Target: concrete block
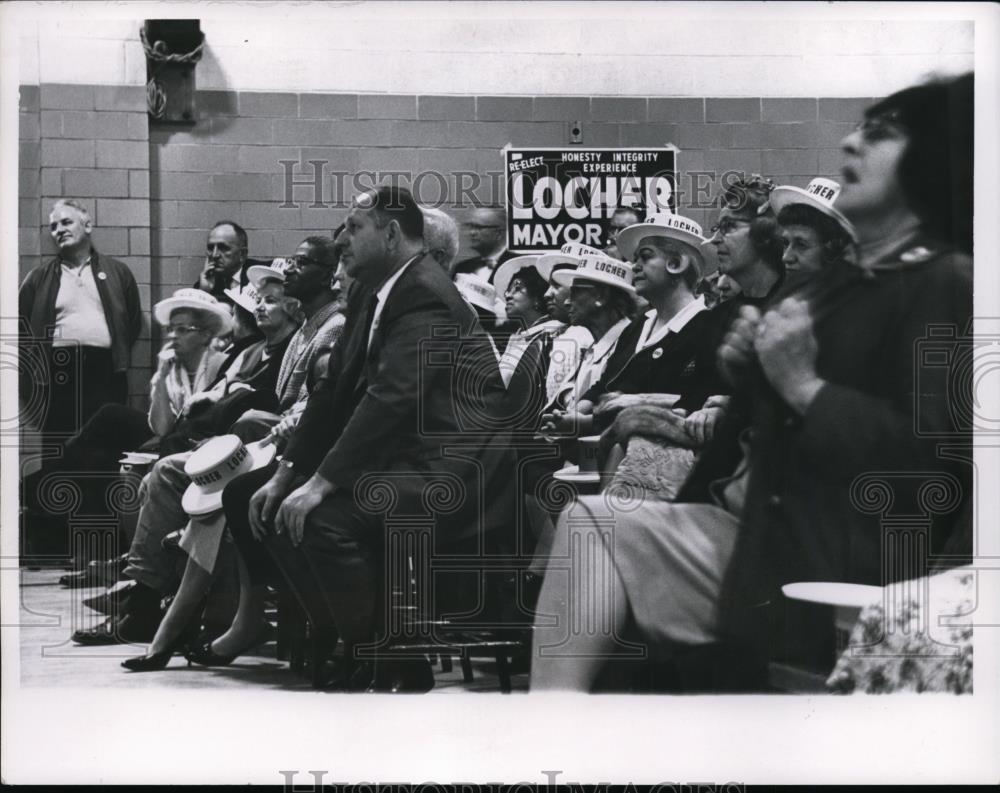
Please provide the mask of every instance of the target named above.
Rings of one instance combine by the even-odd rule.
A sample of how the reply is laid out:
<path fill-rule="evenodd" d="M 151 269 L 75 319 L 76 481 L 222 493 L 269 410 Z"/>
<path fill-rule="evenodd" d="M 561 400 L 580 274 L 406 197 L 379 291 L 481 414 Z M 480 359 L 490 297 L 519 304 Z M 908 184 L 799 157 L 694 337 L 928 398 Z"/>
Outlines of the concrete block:
<path fill-rule="evenodd" d="M 707 122 L 752 122 L 761 120 L 761 100 L 757 98 L 707 98 L 705 109 Z"/>
<path fill-rule="evenodd" d="M 151 228 L 164 228 L 175 227 L 179 225 L 177 221 L 179 209 L 179 202 L 175 200 L 166 201 L 160 200 L 152 200 L 149 202 L 150 210 L 150 224 Z"/>
<path fill-rule="evenodd" d="M 746 150 L 709 150 L 704 153 L 705 170 L 712 171 L 719 175 L 729 172 L 761 173 L 761 152 Z"/>
<path fill-rule="evenodd" d="M 243 117 L 298 117 L 298 95 L 294 93 L 278 92 L 258 92 L 242 91 L 239 97 L 239 114 Z"/>
<path fill-rule="evenodd" d="M 19 226 L 18 231 L 18 252 L 21 257 L 29 255 L 36 256 L 40 255 L 41 249 L 41 241 L 42 233 L 38 224 L 33 226 Z"/>
<path fill-rule="evenodd" d="M 413 175 L 418 171 L 418 150 L 402 148 L 360 150 L 358 166 L 358 171 L 393 172 L 401 173 L 405 175 L 398 178 L 402 186 L 412 182 Z"/>
<path fill-rule="evenodd" d="M 41 144 L 41 166 L 46 167 L 94 167 L 96 162 L 95 151 L 95 142 L 90 140 L 74 140 L 42 139 Z"/>
<path fill-rule="evenodd" d="M 185 256 L 199 261 L 194 269 L 189 280 L 182 282 L 188 285 L 192 284 L 204 264 L 203 258 L 205 247 L 206 231 L 202 229 L 161 229 L 152 229 L 151 244 L 160 251 L 161 255 L 174 256 Z"/>
<path fill-rule="evenodd" d="M 18 227 L 31 227 L 37 229 L 41 224 L 40 206 L 37 198 L 22 198 L 18 199 Z"/>
<path fill-rule="evenodd" d="M 818 159 L 816 150 L 766 150 L 761 153 L 763 173 L 768 174 L 784 174 L 811 177 L 816 175 L 818 167 Z"/>
<path fill-rule="evenodd" d="M 63 175 L 66 169 L 58 168 L 43 168 L 40 172 L 40 183 L 39 188 L 42 194 L 47 195 L 61 196 L 65 194 L 63 186 Z M 88 193 L 83 194 L 88 196 Z"/>
<path fill-rule="evenodd" d="M 236 166 L 232 168 L 217 167 L 217 171 L 231 170 L 243 173 L 284 173 L 284 167 L 280 162 L 284 160 L 290 160 L 298 163 L 292 167 L 293 178 L 309 178 L 313 173 L 310 165 L 303 170 L 300 161 L 300 148 L 296 147 L 274 146 L 248 146 L 238 146 L 237 153 Z"/>
<path fill-rule="evenodd" d="M 211 177 L 211 197 L 216 200 L 229 201 L 263 201 L 276 199 L 280 201 L 281 195 L 275 195 L 272 191 L 273 180 L 269 174 L 217 174 Z"/>
<path fill-rule="evenodd" d="M 38 170 L 41 166 L 41 144 L 39 140 L 23 140 L 19 142 L 18 150 L 19 158 L 19 167 L 22 171 L 31 170 Z"/>
<path fill-rule="evenodd" d="M 732 137 L 732 147 L 736 149 L 761 149 L 765 144 L 764 142 L 766 129 L 764 124 L 753 122 L 755 123 L 736 123 L 728 124 Z"/>
<path fill-rule="evenodd" d="M 42 137 L 51 138 L 59 138 L 63 137 L 62 130 L 62 111 L 48 110 L 44 110 L 39 113 L 37 117 L 40 123 L 40 133 Z"/>
<path fill-rule="evenodd" d="M 284 228 L 298 228 L 301 218 L 300 207 L 282 209 L 282 202 L 268 201 L 248 201 L 239 203 L 238 208 L 234 211 L 234 215 L 245 228 L 269 230 Z"/>
<path fill-rule="evenodd" d="M 143 199 L 108 199 L 100 198 L 98 202 L 98 211 L 97 224 L 106 226 L 111 225 L 149 227 L 149 208 L 148 201 Z"/>
<path fill-rule="evenodd" d="M 816 98 L 770 98 L 764 97 L 762 101 L 762 121 L 770 122 L 815 121 L 818 117 L 818 102 Z"/>
<path fill-rule="evenodd" d="M 619 127 L 620 137 L 620 145 L 626 147 L 661 147 L 665 144 L 672 141 L 673 126 L 660 124 L 624 124 Z M 590 145 L 591 141 L 589 136 L 590 126 L 584 125 L 584 145 Z"/>
<path fill-rule="evenodd" d="M 682 149 L 724 149 L 732 146 L 733 133 L 732 124 L 689 123 L 664 126 L 664 132 L 668 135 L 667 139 Z"/>
<path fill-rule="evenodd" d="M 274 120 L 266 118 L 222 117 L 217 116 L 210 119 L 210 132 L 212 143 L 269 144 L 274 142 L 274 134 L 273 130 Z"/>
<path fill-rule="evenodd" d="M 238 96 L 234 91 L 200 90 L 195 93 L 195 109 L 197 118 L 209 118 L 215 116 L 235 116 L 239 114 L 238 103 Z"/>
<path fill-rule="evenodd" d="M 326 120 L 291 118 L 283 118 L 273 121 L 273 134 L 272 141 L 278 146 L 307 145 L 328 145 L 334 142 L 331 136 L 331 123 Z"/>
<path fill-rule="evenodd" d="M 427 95 L 417 97 L 417 117 L 421 120 L 475 120 L 476 104 L 475 96 L 435 96 Z"/>
<path fill-rule="evenodd" d="M 137 113 L 131 114 L 126 112 L 116 111 L 94 112 L 94 137 L 110 140 L 128 140 L 132 137 L 129 130 L 129 116 L 141 116 Z M 64 134 L 70 138 L 68 112 L 64 116 Z M 142 140 L 146 140 L 144 135 Z"/>
<path fill-rule="evenodd" d="M 817 175 L 832 178 L 839 181 L 841 178 L 839 171 L 844 163 L 844 152 L 840 149 L 819 149 L 818 154 Z"/>
<path fill-rule="evenodd" d="M 647 121 L 647 100 L 643 97 L 592 97 L 591 102 L 591 119 L 597 121 L 605 121 L 622 123 L 643 122 Z"/>
<path fill-rule="evenodd" d="M 144 141 L 120 141 L 98 140 L 96 144 L 96 159 L 98 167 L 126 168 L 131 169 L 145 169 L 149 167 L 149 144 Z"/>
<path fill-rule="evenodd" d="M 705 114 L 704 99 L 700 98 L 673 97 L 667 98 L 651 98 L 648 101 L 647 113 L 649 122 L 664 122 L 674 124 L 688 122 L 695 122 L 700 123 L 705 121 Z"/>
<path fill-rule="evenodd" d="M 149 198 L 150 194 L 149 175 L 149 171 L 143 170 L 134 170 L 128 172 L 129 178 L 129 196 L 135 198 Z"/>
<path fill-rule="evenodd" d="M 820 97 L 818 107 L 818 116 L 820 120 L 827 120 L 858 123 L 863 119 L 864 110 L 874 102 L 869 98 L 824 98 Z"/>
<path fill-rule="evenodd" d="M 390 140 L 394 124 L 405 123 L 388 120 L 342 120 L 334 119 L 330 124 L 329 139 L 323 142 L 328 145 L 349 146 L 390 146 Z"/>
<path fill-rule="evenodd" d="M 129 230 L 129 251 L 130 255 L 148 256 L 150 253 L 150 232 L 149 228 L 133 228 Z M 146 275 L 149 275 L 147 262 Z"/>
<path fill-rule="evenodd" d="M 81 195 L 99 197 L 125 197 L 129 196 L 128 172 L 123 170 L 107 169 L 64 169 L 63 174 L 63 189 L 67 195 Z"/>
<path fill-rule="evenodd" d="M 335 119 L 354 119 L 358 117 L 358 94 L 316 94 L 306 93 L 299 95 L 299 117 L 304 118 Z"/>
<path fill-rule="evenodd" d="M 19 111 L 37 112 L 40 108 L 39 95 L 39 86 L 35 85 L 21 85 L 19 88 Z"/>
<path fill-rule="evenodd" d="M 127 138 L 134 140 L 149 140 L 149 118 L 147 113 L 127 113 Z"/>
<path fill-rule="evenodd" d="M 117 258 L 129 255 L 128 229 L 108 224 L 104 226 L 96 225 L 92 235 L 95 247 L 102 253 Z"/>
<path fill-rule="evenodd" d="M 21 112 L 19 115 L 19 140 L 38 140 L 40 137 L 40 114 L 37 112 Z"/>
<path fill-rule="evenodd" d="M 587 121 L 591 120 L 590 97 L 550 97 L 534 96 L 532 119 L 536 121 L 562 121 L 568 123 L 575 121 Z"/>
<path fill-rule="evenodd" d="M 816 148 L 819 144 L 819 125 L 814 122 L 804 122 L 800 123 L 791 123 L 769 124 L 764 125 L 761 142 L 762 147 L 776 149 L 805 148 Z"/>
<path fill-rule="evenodd" d="M 620 141 L 625 131 L 631 128 L 646 128 L 645 124 L 640 125 L 636 124 L 590 123 L 583 125 L 583 145 L 595 147 L 615 147 L 622 145 Z M 570 138 L 570 124 L 565 125 L 564 140 L 568 145 Z"/>
<path fill-rule="evenodd" d="M 67 110 L 72 109 L 91 110 L 95 108 L 95 87 L 86 85 L 76 85 L 49 83 L 39 85 L 39 94 L 40 108 L 47 109 Z"/>
<path fill-rule="evenodd" d="M 218 221 L 225 219 L 233 220 L 245 227 L 246 223 L 239 213 L 239 202 L 235 201 L 179 201 L 174 226 L 178 228 L 204 229 L 203 233 L 207 236 L 208 229 Z"/>
<path fill-rule="evenodd" d="M 126 85 L 128 86 L 96 86 L 94 90 L 95 104 L 97 110 L 105 110 L 131 112 L 147 114 L 146 90 L 144 86 Z"/>
<path fill-rule="evenodd" d="M 395 147 L 430 147 L 442 145 L 441 140 L 451 122 L 435 121 L 393 121 L 389 139 L 389 145 Z"/>
<path fill-rule="evenodd" d="M 151 192 L 166 200 L 173 199 L 187 200 L 210 199 L 214 197 L 211 174 L 201 173 L 163 172 L 154 175 L 151 184 Z M 156 184 L 158 180 L 158 189 Z"/>
<path fill-rule="evenodd" d="M 533 98 L 529 96 L 521 97 L 504 97 L 478 96 L 476 100 L 476 119 L 482 121 L 512 121 L 519 122 L 533 120 Z"/>
<path fill-rule="evenodd" d="M 238 169 L 238 152 L 240 147 L 233 145 L 211 144 L 185 144 L 179 145 L 169 144 L 156 147 L 156 166 L 163 171 L 198 172 L 213 173 L 234 171 Z M 264 149 L 268 147 L 254 147 Z"/>
<path fill-rule="evenodd" d="M 417 118 L 417 98 L 413 95 L 373 94 L 359 94 L 358 99 L 358 119 L 396 119 L 413 120 Z"/>

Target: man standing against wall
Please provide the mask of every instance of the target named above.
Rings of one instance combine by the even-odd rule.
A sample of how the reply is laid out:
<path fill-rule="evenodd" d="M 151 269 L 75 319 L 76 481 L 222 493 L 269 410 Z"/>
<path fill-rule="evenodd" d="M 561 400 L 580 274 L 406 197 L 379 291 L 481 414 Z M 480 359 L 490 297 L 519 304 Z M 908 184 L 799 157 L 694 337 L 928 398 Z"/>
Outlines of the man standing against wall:
<path fill-rule="evenodd" d="M 71 436 L 105 403 L 125 403 L 128 395 L 127 376 L 131 349 L 143 326 L 138 288 L 134 276 L 124 263 L 98 253 L 91 241 L 93 225 L 88 210 L 74 199 L 57 200 L 50 215 L 49 231 L 59 251 L 55 258 L 31 271 L 19 290 L 19 314 L 22 326 L 20 394 L 31 422 L 32 415 L 41 415 L 39 425 L 45 440 L 61 435 Z M 32 408 L 41 399 L 43 413 L 36 414 Z"/>
<path fill-rule="evenodd" d="M 469 274 L 478 276 L 492 284 L 494 271 L 499 264 L 514 256 L 506 247 L 506 217 L 503 208 L 476 208 L 464 226 L 469 236 L 470 247 L 476 252 L 476 256 L 457 262 L 452 271 L 452 277 L 459 274 Z"/>

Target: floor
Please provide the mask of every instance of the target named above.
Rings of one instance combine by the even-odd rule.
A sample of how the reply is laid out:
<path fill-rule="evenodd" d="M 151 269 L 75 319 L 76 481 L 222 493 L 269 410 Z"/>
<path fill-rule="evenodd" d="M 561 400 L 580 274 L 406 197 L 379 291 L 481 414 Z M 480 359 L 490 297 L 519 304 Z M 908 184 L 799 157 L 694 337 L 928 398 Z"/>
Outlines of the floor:
<path fill-rule="evenodd" d="M 249 684 L 290 691 L 312 692 L 308 681 L 292 673 L 286 662 L 275 660 L 275 645 L 271 643 L 223 668 L 188 667 L 184 657 L 176 656 L 164 671 L 153 673 L 130 673 L 120 667 L 120 660 L 145 653 L 143 645 L 117 645 L 98 647 L 85 647 L 74 644 L 69 638 L 74 629 L 91 627 L 104 619 L 103 615 L 82 604 L 83 599 L 99 594 L 101 589 L 68 589 L 59 585 L 57 579 L 67 571 L 59 569 L 21 569 L 20 652 L 22 686 L 115 688 L 120 689 L 221 689 L 242 688 Z M 435 686 L 431 693 L 499 692 L 499 686 L 490 661 L 473 661 L 474 679 L 469 683 L 464 682 L 457 660 L 451 672 L 444 672 L 439 665 L 435 666 Z M 529 687 L 527 673 L 512 676 L 513 692 L 526 692 Z"/>

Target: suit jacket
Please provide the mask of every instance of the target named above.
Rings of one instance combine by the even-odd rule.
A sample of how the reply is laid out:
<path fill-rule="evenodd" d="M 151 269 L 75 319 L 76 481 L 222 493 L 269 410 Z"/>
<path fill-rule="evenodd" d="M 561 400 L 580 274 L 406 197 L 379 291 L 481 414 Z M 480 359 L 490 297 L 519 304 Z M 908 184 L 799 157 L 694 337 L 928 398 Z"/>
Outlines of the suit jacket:
<path fill-rule="evenodd" d="M 875 585 L 926 574 L 926 560 L 917 567 L 907 560 L 910 548 L 934 555 L 946 545 L 963 501 L 971 495 L 971 467 L 937 452 L 943 438 L 951 448 L 968 447 L 971 437 L 955 394 L 971 394 L 971 367 L 965 366 L 971 345 L 962 343 L 972 315 L 972 264 L 968 258 L 924 237 L 887 257 L 870 273 L 845 264 L 816 277 L 822 279 L 811 299 L 818 350 L 817 373 L 826 383 L 802 417 L 794 412 L 772 391 L 763 391 L 753 399 L 750 474 L 741 526 L 724 583 L 719 620 L 727 634 L 761 643 L 761 652 L 772 657 L 799 655 L 800 645 L 815 645 L 817 626 L 828 636 L 828 626 L 782 598 L 780 586 L 797 581 L 835 581 Z M 891 516 L 908 516 L 902 538 L 887 532 Z"/>
<path fill-rule="evenodd" d="M 599 382 L 590 388 L 582 398 L 595 403 L 606 392 L 641 393 L 669 393 L 682 395 L 677 407 L 691 411 L 700 408 L 708 396 L 729 393 L 729 388 L 719 375 L 715 362 L 717 331 L 720 315 L 710 310 L 700 312 L 691 318 L 679 332 L 669 332 L 658 342 L 636 353 L 635 349 L 646 321 L 646 315 L 641 315 L 624 330 Z"/>
<path fill-rule="evenodd" d="M 437 514 L 438 537 L 455 539 L 509 524 L 512 504 L 509 482 L 512 463 L 505 433 L 498 429 L 504 389 L 494 352 L 475 314 L 433 258 L 426 256 L 408 266 L 387 297 L 369 348 L 371 290 L 356 283 L 348 299 L 347 330 L 331 356 L 328 375 L 312 394 L 284 455 L 304 475 L 315 471 L 340 488 L 353 491 L 358 508 L 371 512 L 427 516 L 428 509 Z M 377 495 L 392 492 L 393 498 L 380 507 Z"/>

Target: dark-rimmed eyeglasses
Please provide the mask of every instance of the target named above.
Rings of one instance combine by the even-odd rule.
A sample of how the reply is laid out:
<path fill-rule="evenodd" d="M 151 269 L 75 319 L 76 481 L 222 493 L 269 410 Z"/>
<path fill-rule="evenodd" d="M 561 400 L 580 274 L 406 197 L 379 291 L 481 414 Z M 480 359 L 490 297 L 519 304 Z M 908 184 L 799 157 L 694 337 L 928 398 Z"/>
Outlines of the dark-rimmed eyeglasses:
<path fill-rule="evenodd" d="M 463 228 L 467 231 L 479 231 L 500 229 L 501 225 L 468 223 L 463 223 Z"/>

